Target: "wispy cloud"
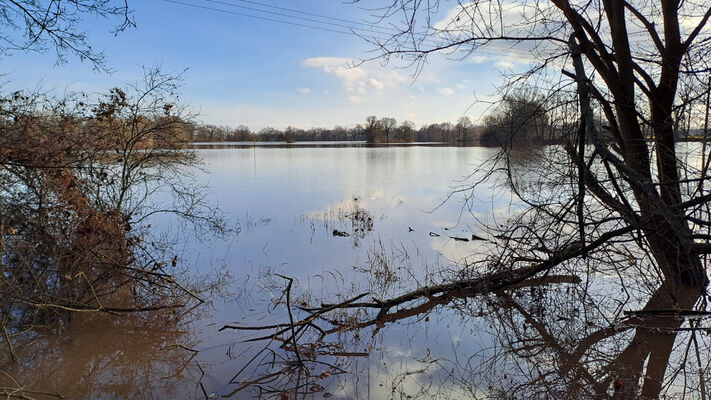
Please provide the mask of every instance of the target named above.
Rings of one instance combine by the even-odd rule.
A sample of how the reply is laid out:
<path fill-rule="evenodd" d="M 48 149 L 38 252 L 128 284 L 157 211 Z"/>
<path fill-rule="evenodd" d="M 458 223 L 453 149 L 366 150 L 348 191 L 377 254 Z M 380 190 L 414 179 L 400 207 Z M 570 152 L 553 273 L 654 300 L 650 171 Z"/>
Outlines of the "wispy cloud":
<path fill-rule="evenodd" d="M 370 86 L 376 89 L 384 89 L 385 85 L 384 83 L 374 78 L 370 78 L 367 82 L 371 85 Z"/>
<path fill-rule="evenodd" d="M 356 64 L 355 60 L 339 57 L 315 57 L 303 60 L 302 65 L 308 68 L 319 68 L 325 73 L 335 77 L 340 80 L 342 85 L 346 92 L 348 101 L 352 103 L 362 101 L 362 96 L 368 95 L 374 92 L 382 92 L 387 90 L 405 86 L 410 83 L 410 78 L 404 76 L 397 71 L 380 68 L 378 64 Z"/>
<path fill-rule="evenodd" d="M 451 88 L 445 87 L 444 88 L 440 88 L 438 89 L 439 93 L 443 95 L 444 96 L 449 96 L 454 94 L 455 92 Z"/>
<path fill-rule="evenodd" d="M 547 2 L 531 4 L 512 1 L 505 1 L 498 4 L 498 8 L 490 11 L 489 18 L 483 19 L 473 19 L 472 15 L 480 15 L 482 4 L 477 2 L 467 3 L 461 3 L 449 9 L 441 20 L 435 23 L 434 27 L 442 32 L 441 38 L 452 42 L 464 39 L 470 39 L 474 36 L 481 35 L 483 45 L 466 61 L 476 64 L 489 63 L 505 68 L 528 64 L 535 60 L 535 53 L 546 53 L 557 48 L 558 44 L 544 40 L 540 41 L 492 40 L 486 39 L 501 37 L 523 37 L 528 38 L 549 36 L 549 31 L 558 28 L 557 22 L 562 16 L 559 9 Z"/>
<path fill-rule="evenodd" d="M 473 63 L 482 63 L 491 60 L 491 57 L 490 57 L 478 55 L 477 56 L 473 56 L 469 58 L 469 61 Z"/>
<path fill-rule="evenodd" d="M 489 56 L 479 55 L 473 56 L 468 59 L 469 62 L 476 64 L 491 63 L 499 67 L 504 68 L 512 68 L 517 65 L 524 65 L 528 64 L 533 60 L 532 56 L 520 56 L 518 55 L 514 56 L 507 54 L 502 50 L 502 54 L 498 55 L 487 55 Z"/>
<path fill-rule="evenodd" d="M 353 60 L 339 57 L 315 57 L 304 60 L 303 64 L 308 67 L 319 68 L 323 69 L 324 72 L 334 75 L 345 82 L 356 82 L 363 79 L 367 76 L 367 72 L 360 67 L 355 65 Z"/>
<path fill-rule="evenodd" d="M 307 94 L 311 92 L 311 89 L 309 88 L 297 88 L 298 92 L 303 94 Z"/>

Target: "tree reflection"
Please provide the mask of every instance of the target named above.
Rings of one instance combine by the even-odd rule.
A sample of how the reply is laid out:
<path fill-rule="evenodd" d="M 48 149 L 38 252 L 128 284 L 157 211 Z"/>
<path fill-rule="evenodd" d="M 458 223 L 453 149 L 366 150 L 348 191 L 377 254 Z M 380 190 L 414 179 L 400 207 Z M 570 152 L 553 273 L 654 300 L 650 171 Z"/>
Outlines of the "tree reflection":
<path fill-rule="evenodd" d="M 435 398 L 461 397 L 514 399 L 525 398 L 579 398 L 640 399 L 688 397 L 703 398 L 708 384 L 707 368 L 709 344 L 703 322 L 707 315 L 700 291 L 680 290 L 668 281 L 649 293 L 641 281 L 591 277 L 583 281 L 573 275 L 551 275 L 517 281 L 510 276 L 488 277 L 463 288 L 448 288 L 408 299 L 390 307 L 374 307 L 384 301 L 364 302 L 366 293 L 338 303 L 302 308 L 304 318 L 267 327 L 226 326 L 241 331 L 267 330 L 272 332 L 258 339 L 267 340 L 261 361 L 254 360 L 253 377 L 234 380 L 240 392 L 250 388 L 252 394 L 294 396 L 332 390 L 345 380 L 369 374 L 355 358 L 368 357 L 378 360 L 373 339 L 380 333 L 387 337 L 388 331 L 403 323 L 412 324 L 419 330 L 432 314 L 452 313 L 462 321 L 476 320 L 496 339 L 490 348 L 477 350 L 471 343 L 460 343 L 451 359 L 427 352 L 427 357 L 411 361 L 418 365 L 391 378 L 391 391 L 408 397 Z M 366 309 L 379 309 L 376 316 Z M 264 359 L 279 360 L 269 363 Z"/>
<path fill-rule="evenodd" d="M 360 243 L 374 228 L 374 222 L 373 215 L 363 207 L 361 199 L 354 195 L 353 198 L 335 205 L 327 207 L 325 210 L 311 213 L 307 217 L 311 220 L 312 230 L 315 234 L 316 227 L 314 221 L 322 221 L 323 227 L 335 237 L 351 237 L 354 247 L 358 247 Z"/>
<path fill-rule="evenodd" d="M 642 309 L 617 318 L 606 325 L 598 324 L 603 315 L 595 316 L 599 303 L 588 304 L 584 313 L 578 312 L 581 302 L 569 302 L 562 296 L 554 296 L 545 302 L 545 306 L 530 307 L 534 299 L 520 300 L 508 293 L 497 294 L 498 308 L 494 307 L 506 360 L 516 365 L 519 374 L 511 378 L 510 386 L 500 388 L 499 396 L 518 398 L 547 394 L 555 398 L 659 398 L 664 388 L 672 393 L 697 390 L 689 386 L 676 388 L 676 376 L 667 373 L 687 361 L 688 353 L 680 359 L 673 359 L 672 355 L 679 330 L 685 322 L 677 310 L 690 309 L 699 298 L 699 293 L 681 292 L 678 296 L 665 282 L 649 299 Z M 681 343 L 689 338 L 679 337 Z M 695 330 L 691 330 L 691 337 L 695 337 Z M 703 379 L 698 385 L 704 386 Z"/>
<path fill-rule="evenodd" d="M 58 332 L 42 332 L 30 335 L 16 347 L 17 362 L 12 362 L 7 353 L 2 353 L 0 393 L 8 397 L 47 398 L 136 398 L 170 398 L 203 398 L 200 380 L 201 373 L 194 359 L 197 352 L 191 348 L 195 345 L 195 340 L 187 331 L 188 318 L 179 319 L 171 312 L 152 312 L 150 316 L 133 314 L 117 318 L 103 314 L 85 315 L 78 316 Z M 37 395 L 42 391 L 58 395 Z"/>

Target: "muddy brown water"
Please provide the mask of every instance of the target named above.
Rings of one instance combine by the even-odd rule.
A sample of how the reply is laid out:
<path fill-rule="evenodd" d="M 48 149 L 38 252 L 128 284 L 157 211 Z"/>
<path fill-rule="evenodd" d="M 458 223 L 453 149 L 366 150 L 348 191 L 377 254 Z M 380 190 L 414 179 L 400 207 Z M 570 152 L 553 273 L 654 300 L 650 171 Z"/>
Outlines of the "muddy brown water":
<path fill-rule="evenodd" d="M 279 275 L 294 278 L 291 299 L 296 306 L 338 300 L 367 291 L 370 297 L 385 298 L 453 274 L 498 240 L 484 232 L 477 220 L 492 222 L 520 209 L 505 190 L 491 185 L 471 192 L 451 193 L 482 177 L 470 174 L 476 166 L 493 156 L 497 149 L 427 146 L 367 147 L 340 143 L 336 146 L 248 147 L 200 148 L 198 152 L 208 164 L 208 171 L 197 177 L 209 187 L 209 196 L 225 211 L 237 229 L 229 238 L 197 237 L 169 217 L 157 217 L 150 223 L 163 236 L 175 241 L 181 265 L 188 266 L 192 280 L 227 272 L 230 281 L 206 295 L 207 302 L 179 319 L 173 311 L 117 316 L 86 312 L 54 328 L 35 331 L 16 350 L 16 363 L 3 348 L 0 382 L 12 396 L 35 398 L 110 399 L 299 398 L 584 398 L 625 397 L 709 398 L 709 336 L 703 328 L 706 316 L 682 319 L 678 315 L 624 314 L 623 310 L 670 309 L 685 304 L 688 308 L 698 299 L 694 293 L 670 294 L 664 287 L 625 293 L 617 276 L 591 275 L 580 284 L 562 284 L 483 296 L 465 291 L 417 312 L 402 312 L 386 323 L 341 329 L 319 342 L 313 329 L 299 336 L 299 355 L 274 340 L 248 341 L 273 331 L 218 330 L 224 325 L 263 326 L 288 320 L 282 292 L 288 282 Z M 634 391 L 625 394 L 627 378 L 640 382 Z M 456 240 L 475 236 L 486 240 Z M 304 313 L 294 309 L 297 318 Z"/>

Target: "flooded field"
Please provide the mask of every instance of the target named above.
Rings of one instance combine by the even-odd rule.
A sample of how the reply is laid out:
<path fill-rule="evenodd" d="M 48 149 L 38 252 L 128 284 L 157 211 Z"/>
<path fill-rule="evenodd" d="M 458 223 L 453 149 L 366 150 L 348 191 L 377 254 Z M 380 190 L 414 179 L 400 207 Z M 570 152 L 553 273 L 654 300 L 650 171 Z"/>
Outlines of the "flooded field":
<path fill-rule="evenodd" d="M 492 278 L 488 255 L 513 238 L 485 227 L 500 226 L 526 206 L 513 200 L 502 176 L 470 188 L 487 176 L 474 170 L 499 152 L 490 148 L 423 146 L 370 147 L 340 143 L 333 147 L 224 146 L 196 150 L 207 168 L 194 177 L 206 186 L 205 196 L 223 211 L 231 229 L 222 238 L 190 230 L 170 217 L 155 217 L 150 221 L 157 236 L 171 243 L 182 278 L 199 289 L 202 302 L 189 307 L 126 315 L 80 313 L 59 325 L 26 333 L 13 352 L 3 349 L 1 382 L 11 397 L 108 399 L 129 398 L 179 399 L 230 398 L 604 398 L 623 391 L 621 376 L 636 376 L 641 385 L 634 396 L 704 398 L 708 389 L 708 333 L 702 329 L 706 315 L 702 310 L 691 319 L 664 310 L 692 308 L 698 297 L 692 293 L 673 296 L 631 272 L 589 268 L 589 264 L 637 262 L 627 253 L 606 261 L 594 257 L 531 280 L 513 280 L 508 274 Z M 534 268 L 539 258 L 522 259 L 521 268 Z M 417 294 L 398 301 L 405 292 Z M 457 281 L 461 286 L 442 287 Z"/>

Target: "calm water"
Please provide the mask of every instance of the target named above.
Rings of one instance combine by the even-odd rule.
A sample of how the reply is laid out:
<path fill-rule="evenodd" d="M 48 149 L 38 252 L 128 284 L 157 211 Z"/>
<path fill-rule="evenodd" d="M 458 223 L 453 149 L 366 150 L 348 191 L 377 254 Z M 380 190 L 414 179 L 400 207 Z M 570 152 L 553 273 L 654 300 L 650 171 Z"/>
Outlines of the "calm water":
<path fill-rule="evenodd" d="M 428 284 L 449 280 L 497 240 L 481 223 L 495 224 L 522 206 L 513 202 L 505 188 L 493 184 L 472 190 L 460 190 L 485 177 L 474 168 L 496 155 L 497 149 L 427 146 L 370 148 L 340 144 L 336 147 L 266 147 L 198 148 L 208 168 L 195 177 L 206 185 L 206 195 L 224 211 L 235 231 L 223 239 L 195 234 L 165 217 L 152 223 L 181 250 L 179 262 L 205 278 L 227 273 L 227 282 L 209 295 L 210 301 L 175 324 L 166 318 L 83 316 L 22 349 L 23 362 L 12 373 L 22 386 L 75 398 L 280 398 L 282 390 L 314 398 L 463 398 L 503 396 L 510 387 L 518 394 L 562 396 L 570 382 L 547 381 L 545 370 L 561 368 L 555 354 L 548 356 L 525 346 L 525 333 L 548 340 L 533 318 L 543 312 L 530 304 L 545 304 L 554 313 L 542 319 L 550 323 L 549 336 L 557 330 L 563 347 L 573 347 L 599 328 L 591 317 L 574 323 L 575 304 L 565 308 L 575 290 L 563 284 L 547 293 L 526 292 L 525 310 L 488 295 L 476 301 L 465 296 L 453 300 L 451 304 L 395 321 L 386 326 L 371 326 L 330 335 L 321 347 L 314 347 L 308 377 L 292 368 L 293 354 L 268 341 L 246 341 L 274 331 L 218 330 L 225 324 L 249 326 L 283 322 L 288 316 L 282 297 L 287 281 L 278 275 L 295 279 L 290 298 L 295 305 L 338 301 L 363 292 L 380 299 Z M 633 339 L 631 331 L 600 336 L 601 348 L 621 352 L 621 345 Z M 579 359 L 594 366 L 615 357 L 597 351 Z M 521 356 L 516 363 L 510 359 L 511 354 Z M 471 240 L 473 234 L 487 240 Z"/>

